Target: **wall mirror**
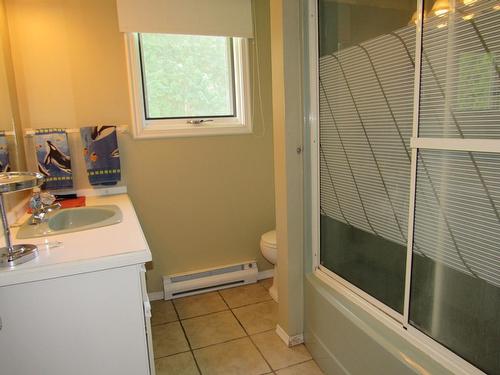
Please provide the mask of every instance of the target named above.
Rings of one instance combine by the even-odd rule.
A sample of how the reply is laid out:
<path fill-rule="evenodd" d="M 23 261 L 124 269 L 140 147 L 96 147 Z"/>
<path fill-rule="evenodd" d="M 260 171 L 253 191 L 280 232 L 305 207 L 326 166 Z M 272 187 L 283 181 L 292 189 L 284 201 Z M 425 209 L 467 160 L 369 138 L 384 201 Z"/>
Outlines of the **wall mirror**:
<path fill-rule="evenodd" d="M 12 170 L 25 170 L 26 166 L 24 150 L 23 134 L 19 117 L 11 54 L 8 33 L 8 25 L 6 15 L 4 0 L 0 0 L 0 167 L 1 171 Z"/>

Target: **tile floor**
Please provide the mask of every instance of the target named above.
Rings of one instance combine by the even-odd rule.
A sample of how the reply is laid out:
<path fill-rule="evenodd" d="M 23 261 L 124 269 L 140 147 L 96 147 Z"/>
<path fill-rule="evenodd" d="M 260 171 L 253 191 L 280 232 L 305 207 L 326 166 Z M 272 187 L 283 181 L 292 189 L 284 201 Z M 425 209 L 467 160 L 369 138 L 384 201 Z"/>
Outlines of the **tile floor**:
<path fill-rule="evenodd" d="M 278 305 L 272 300 L 267 291 L 271 284 L 271 278 L 257 283 L 178 299 L 171 301 L 152 301 L 153 345 L 157 375 L 209 375 L 268 374 L 291 375 L 321 375 L 322 373 L 303 344 L 289 349 L 275 333 L 278 309 Z"/>

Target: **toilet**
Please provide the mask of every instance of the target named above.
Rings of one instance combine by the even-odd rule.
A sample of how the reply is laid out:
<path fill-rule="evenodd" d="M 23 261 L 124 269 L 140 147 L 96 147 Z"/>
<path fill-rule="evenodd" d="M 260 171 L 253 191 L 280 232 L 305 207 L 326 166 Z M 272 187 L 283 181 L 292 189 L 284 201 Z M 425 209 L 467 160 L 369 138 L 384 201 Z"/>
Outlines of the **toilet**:
<path fill-rule="evenodd" d="M 274 265 L 274 274 L 273 283 L 270 289 L 269 288 L 269 293 L 274 300 L 278 302 L 277 278 L 278 276 L 277 257 L 276 234 L 276 230 L 272 230 L 263 234 L 261 237 L 260 244 L 261 251 L 263 255 L 268 261 Z"/>

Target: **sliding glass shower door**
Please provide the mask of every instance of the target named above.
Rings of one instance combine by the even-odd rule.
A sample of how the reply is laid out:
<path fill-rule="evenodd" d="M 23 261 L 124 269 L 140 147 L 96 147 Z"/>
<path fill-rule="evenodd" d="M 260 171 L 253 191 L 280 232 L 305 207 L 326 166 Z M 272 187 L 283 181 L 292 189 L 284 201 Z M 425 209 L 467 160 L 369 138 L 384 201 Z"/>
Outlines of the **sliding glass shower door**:
<path fill-rule="evenodd" d="M 488 373 L 500 374 L 500 77 L 500 2 L 483 0 L 450 2 L 448 11 L 440 17 L 431 15 L 425 18 L 422 31 L 421 76 L 418 146 L 411 287 L 409 323 Z M 419 254 L 415 247 L 422 249 L 423 253 Z"/>
<path fill-rule="evenodd" d="M 399 313 L 403 313 L 404 285 L 410 182 L 410 141 L 412 130 L 416 26 L 411 20 L 416 11 L 416 1 L 394 1 L 392 7 L 386 7 L 388 2 L 374 1 L 355 2 L 320 0 L 319 5 L 319 83 L 320 137 L 321 264 L 371 296 Z"/>
<path fill-rule="evenodd" d="M 416 329 L 487 373 L 500 374 L 500 0 L 445 0 L 430 1 L 404 0 L 318 0 L 318 40 L 319 162 L 320 270 L 329 274 L 400 321 L 402 325 Z"/>

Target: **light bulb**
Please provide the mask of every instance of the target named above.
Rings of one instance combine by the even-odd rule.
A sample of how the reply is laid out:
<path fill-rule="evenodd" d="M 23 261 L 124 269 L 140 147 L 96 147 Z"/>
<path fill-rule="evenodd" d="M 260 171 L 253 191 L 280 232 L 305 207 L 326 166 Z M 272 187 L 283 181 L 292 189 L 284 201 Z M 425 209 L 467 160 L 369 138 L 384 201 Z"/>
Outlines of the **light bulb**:
<path fill-rule="evenodd" d="M 418 10 L 414 12 L 409 23 L 407 24 L 410 25 L 414 24 L 417 25 L 418 23 Z"/>
<path fill-rule="evenodd" d="M 436 16 L 442 16 L 449 12 L 449 4 L 448 0 L 436 0 L 431 10 Z"/>

